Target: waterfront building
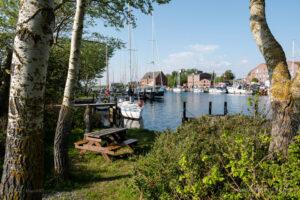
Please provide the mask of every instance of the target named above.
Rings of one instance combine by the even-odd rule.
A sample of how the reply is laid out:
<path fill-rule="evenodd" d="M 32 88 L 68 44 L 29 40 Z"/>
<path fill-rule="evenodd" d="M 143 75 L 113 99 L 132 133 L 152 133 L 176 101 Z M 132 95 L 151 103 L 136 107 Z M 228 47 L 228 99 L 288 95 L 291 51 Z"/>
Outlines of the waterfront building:
<path fill-rule="evenodd" d="M 188 82 L 187 84 L 188 88 L 209 88 L 211 85 L 211 78 L 212 78 L 211 74 L 205 73 L 204 73 L 200 71 L 200 72 L 196 74 L 192 74 L 188 76 Z"/>
<path fill-rule="evenodd" d="M 167 86 L 167 78 L 163 72 L 162 71 L 158 71 L 156 72 L 147 72 L 140 81 L 140 85 L 143 87 L 144 86 L 153 86 L 154 82 L 155 79 L 155 85 L 158 86 Z M 154 79 L 153 77 L 154 74 Z"/>
<path fill-rule="evenodd" d="M 256 67 L 250 71 L 245 79 L 245 80 L 247 83 L 251 83 L 254 78 L 257 79 L 260 84 L 269 85 L 270 79 L 269 81 L 269 76 L 267 66 L 265 63 L 261 63 L 263 64 L 260 64 Z M 295 62 L 293 63 L 289 61 L 288 64 L 289 70 L 292 78 L 294 78 L 295 77 L 298 70 L 300 66 L 300 62 Z"/>

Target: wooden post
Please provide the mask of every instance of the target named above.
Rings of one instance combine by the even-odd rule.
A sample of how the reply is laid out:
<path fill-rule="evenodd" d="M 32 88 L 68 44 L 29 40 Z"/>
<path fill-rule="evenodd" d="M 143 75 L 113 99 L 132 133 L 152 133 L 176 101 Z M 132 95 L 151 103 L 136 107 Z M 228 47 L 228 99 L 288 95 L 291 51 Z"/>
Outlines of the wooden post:
<path fill-rule="evenodd" d="M 108 111 L 109 113 L 109 117 L 110 127 L 113 127 L 114 124 L 113 119 L 113 112 L 114 114 L 113 109 L 114 109 L 113 106 L 110 106 Z"/>
<path fill-rule="evenodd" d="M 209 115 L 212 115 L 212 102 L 210 100 L 209 105 Z"/>
<path fill-rule="evenodd" d="M 186 102 L 183 102 L 183 115 L 182 122 L 183 122 L 187 121 L 186 112 Z"/>
<path fill-rule="evenodd" d="M 87 133 L 91 132 L 91 123 L 92 119 L 91 121 L 92 113 L 92 107 L 91 105 L 87 105 L 85 111 L 84 116 L 84 120 L 86 128 L 85 129 L 85 133 Z"/>
<path fill-rule="evenodd" d="M 228 113 L 227 102 L 225 100 L 224 105 L 224 115 L 226 116 Z"/>

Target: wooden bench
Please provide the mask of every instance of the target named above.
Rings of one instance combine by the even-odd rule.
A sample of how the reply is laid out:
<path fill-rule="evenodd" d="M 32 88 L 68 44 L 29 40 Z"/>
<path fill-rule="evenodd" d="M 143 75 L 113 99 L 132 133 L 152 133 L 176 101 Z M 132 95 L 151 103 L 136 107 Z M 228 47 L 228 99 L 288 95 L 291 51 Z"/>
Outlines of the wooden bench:
<path fill-rule="evenodd" d="M 129 154 L 133 153 L 132 145 L 136 144 L 139 141 L 136 139 L 130 139 L 124 140 L 124 135 L 126 134 L 127 130 L 126 128 L 108 128 L 110 129 L 105 129 L 98 131 L 87 133 L 84 135 L 84 139 L 74 143 L 75 147 L 76 148 L 80 150 L 80 153 L 85 153 L 86 151 L 90 151 L 98 153 L 101 153 L 103 156 L 107 161 L 111 161 L 110 157 L 108 156 L 117 156 L 125 154 Z M 106 142 L 106 145 L 102 144 Z"/>

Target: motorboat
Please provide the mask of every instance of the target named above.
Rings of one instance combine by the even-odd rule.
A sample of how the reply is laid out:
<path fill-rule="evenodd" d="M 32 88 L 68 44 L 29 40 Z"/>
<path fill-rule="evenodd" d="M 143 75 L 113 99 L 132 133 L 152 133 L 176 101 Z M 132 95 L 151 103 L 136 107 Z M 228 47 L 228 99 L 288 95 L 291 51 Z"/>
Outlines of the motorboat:
<path fill-rule="evenodd" d="M 226 92 L 226 90 L 222 88 L 217 87 L 215 88 L 209 88 L 209 93 L 214 94 L 225 94 Z"/>
<path fill-rule="evenodd" d="M 243 88 L 240 86 L 236 87 L 227 87 L 227 90 L 229 94 L 244 94 L 246 95 L 253 94 L 253 91 L 252 90 L 248 90 Z"/>
<path fill-rule="evenodd" d="M 195 93 L 204 93 L 204 89 L 200 88 L 194 88 L 193 91 Z"/>

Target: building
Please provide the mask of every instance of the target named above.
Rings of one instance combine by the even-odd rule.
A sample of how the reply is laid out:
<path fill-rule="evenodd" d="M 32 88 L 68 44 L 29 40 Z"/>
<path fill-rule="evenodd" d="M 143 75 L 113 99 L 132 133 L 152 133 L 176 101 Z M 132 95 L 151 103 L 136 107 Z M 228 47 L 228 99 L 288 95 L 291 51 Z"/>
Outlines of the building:
<path fill-rule="evenodd" d="M 167 86 L 167 78 L 162 71 L 157 71 L 159 72 L 147 72 L 140 81 L 140 85 L 143 86 L 153 86 L 154 82 L 153 80 L 155 80 L 155 85 L 160 86 L 160 85 Z M 153 74 L 154 76 L 155 79 L 153 79 Z"/>
<path fill-rule="evenodd" d="M 188 75 L 188 88 L 209 88 L 211 85 L 211 78 L 212 78 L 211 74 L 200 72 L 196 74 L 194 74 Z"/>
<path fill-rule="evenodd" d="M 253 79 L 257 79 L 259 83 L 263 84 L 268 85 L 270 81 L 268 72 L 267 65 L 263 63 L 264 64 L 260 64 L 255 68 L 250 71 L 245 79 L 245 80 L 247 83 L 251 83 Z M 295 77 L 298 70 L 300 66 L 300 62 L 295 62 L 293 66 L 293 63 L 289 61 L 288 64 L 289 70 L 292 78 L 294 78 Z"/>

